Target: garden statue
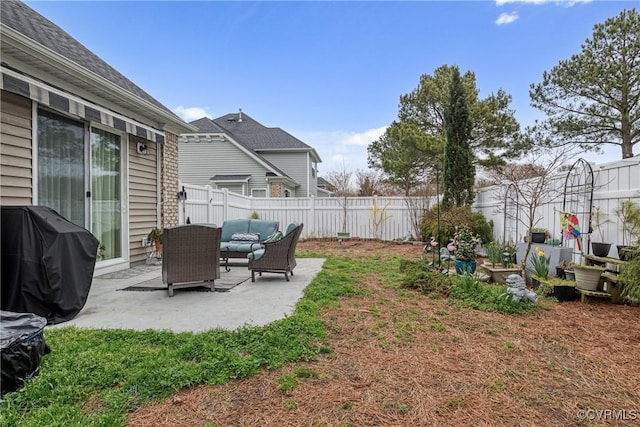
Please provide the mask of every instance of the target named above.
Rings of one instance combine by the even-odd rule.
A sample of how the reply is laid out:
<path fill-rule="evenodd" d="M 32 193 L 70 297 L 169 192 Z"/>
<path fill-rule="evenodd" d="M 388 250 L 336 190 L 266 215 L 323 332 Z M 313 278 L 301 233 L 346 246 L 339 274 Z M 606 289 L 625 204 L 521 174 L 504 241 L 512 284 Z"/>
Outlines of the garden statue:
<path fill-rule="evenodd" d="M 537 297 L 536 293 L 526 288 L 525 280 L 519 275 L 515 274 L 511 274 L 506 278 L 507 290 L 507 294 L 511 296 L 514 301 L 528 301 L 537 304 Z"/>

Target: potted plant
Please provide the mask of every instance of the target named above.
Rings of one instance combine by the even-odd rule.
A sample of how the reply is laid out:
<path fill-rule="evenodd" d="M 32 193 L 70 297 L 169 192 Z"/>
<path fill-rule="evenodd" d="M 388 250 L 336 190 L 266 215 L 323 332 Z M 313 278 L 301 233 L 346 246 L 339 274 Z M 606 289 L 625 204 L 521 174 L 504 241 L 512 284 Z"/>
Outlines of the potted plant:
<path fill-rule="evenodd" d="M 474 274 L 476 269 L 476 246 L 480 243 L 480 238 L 465 226 L 457 228 L 454 237 L 454 242 L 456 246 L 456 253 L 454 263 L 455 269 L 457 274 Z"/>
<path fill-rule="evenodd" d="M 604 271 L 605 271 L 604 267 L 598 266 L 590 266 L 578 264 L 574 264 L 573 266 L 575 274 L 576 287 L 580 289 L 592 291 L 596 291 L 600 282 L 601 276 Z"/>
<path fill-rule="evenodd" d="M 521 270 L 513 267 L 514 262 L 512 254 L 514 253 L 508 245 L 502 245 L 495 242 L 493 242 L 486 246 L 487 260 L 482 266 L 483 269 L 490 273 L 492 282 L 505 284 L 508 276 L 512 274 L 520 274 Z"/>
<path fill-rule="evenodd" d="M 565 280 L 571 281 L 575 281 L 575 272 L 573 267 L 573 263 L 567 263 L 563 261 L 565 265 L 564 270 L 564 276 Z"/>
<path fill-rule="evenodd" d="M 556 277 L 557 277 L 564 280 L 565 279 L 565 275 L 564 271 L 568 264 L 565 260 L 560 260 L 560 262 L 555 266 L 556 272 Z"/>
<path fill-rule="evenodd" d="M 554 278 L 549 278 L 541 282 L 540 288 L 538 289 L 538 293 L 545 292 L 549 295 L 553 295 L 559 302 L 572 301 L 576 299 L 576 293 L 575 291 L 576 285 L 574 281 L 568 281 L 556 277 Z"/>
<path fill-rule="evenodd" d="M 608 218 L 606 213 L 601 211 L 600 207 L 596 207 L 593 212 L 591 219 L 592 223 L 592 228 L 595 232 L 596 229 L 601 240 L 597 241 L 592 241 L 591 244 L 593 255 L 600 257 L 607 257 L 609 253 L 612 243 L 606 241 L 605 243 L 603 226 L 611 222 Z"/>
<path fill-rule="evenodd" d="M 162 251 L 162 246 L 163 230 L 158 228 L 153 228 L 150 232 L 147 237 L 148 244 L 152 244 L 155 245 L 155 249 L 157 253 L 161 253 Z"/>
<path fill-rule="evenodd" d="M 530 232 L 530 238 L 532 243 L 545 243 L 547 238 L 550 236 L 549 232 L 545 228 L 541 228 L 537 227 L 536 228 L 532 228 Z"/>
<path fill-rule="evenodd" d="M 535 247 L 535 255 L 531 259 L 531 269 L 529 270 L 532 276 L 532 280 L 534 283 L 534 288 L 538 286 L 540 280 L 547 280 L 549 272 L 550 257 L 547 257 L 544 252 L 540 247 Z"/>
<path fill-rule="evenodd" d="M 617 245 L 618 255 L 621 260 L 629 260 L 633 252 L 633 245 L 636 245 L 640 236 L 640 206 L 629 200 L 627 201 L 621 202 L 619 206 L 615 211 L 616 216 L 621 220 L 623 231 L 623 240 L 622 245 Z"/>
<path fill-rule="evenodd" d="M 501 265 L 503 260 L 503 249 L 501 245 L 496 242 L 491 242 L 485 248 L 487 256 L 488 263 L 493 267 L 499 264 Z"/>

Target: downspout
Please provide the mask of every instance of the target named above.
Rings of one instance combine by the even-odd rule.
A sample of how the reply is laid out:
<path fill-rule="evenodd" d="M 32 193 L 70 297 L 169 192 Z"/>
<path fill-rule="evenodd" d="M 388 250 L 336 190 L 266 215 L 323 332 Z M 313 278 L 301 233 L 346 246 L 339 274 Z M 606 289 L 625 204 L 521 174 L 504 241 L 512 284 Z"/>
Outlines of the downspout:
<path fill-rule="evenodd" d="M 307 169 L 306 167 L 307 182 L 306 186 L 307 192 L 307 197 L 309 197 L 311 196 L 310 185 L 310 156 L 308 151 L 307 153 Z"/>

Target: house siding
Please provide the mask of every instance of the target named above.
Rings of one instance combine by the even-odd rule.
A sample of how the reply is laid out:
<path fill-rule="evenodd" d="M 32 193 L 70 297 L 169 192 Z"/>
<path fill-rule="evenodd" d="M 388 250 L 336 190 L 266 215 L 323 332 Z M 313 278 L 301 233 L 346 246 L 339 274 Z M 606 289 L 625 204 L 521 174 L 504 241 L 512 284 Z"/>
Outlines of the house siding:
<path fill-rule="evenodd" d="M 251 195 L 251 189 L 266 189 L 266 175 L 267 169 L 239 148 L 229 141 L 197 142 L 180 142 L 179 149 L 180 181 L 191 184 L 200 185 L 210 185 L 215 188 L 215 183 L 209 180 L 215 175 L 226 175 L 243 174 L 252 176 L 246 188 L 246 195 Z M 220 185 L 233 191 L 240 192 L 242 187 L 238 185 L 230 185 L 226 183 Z"/>
<path fill-rule="evenodd" d="M 30 99 L 1 90 L 0 97 L 0 204 L 5 205 L 32 205 L 32 105 Z"/>
<path fill-rule="evenodd" d="M 158 146 L 155 142 L 147 141 L 129 134 L 129 146 L 128 150 L 129 164 L 129 237 L 130 261 L 134 263 L 146 260 L 145 249 L 142 245 L 142 239 L 146 237 L 151 229 L 156 227 L 156 221 L 158 201 L 157 182 Z M 143 155 L 136 152 L 137 143 L 143 141 L 147 144 L 147 154 Z"/>
<path fill-rule="evenodd" d="M 261 155 L 280 169 L 286 172 L 288 176 L 301 185 L 295 189 L 294 197 L 307 197 L 310 193 L 307 187 L 307 179 L 312 177 L 311 176 L 310 166 L 308 169 L 307 157 L 307 153 L 305 152 L 286 153 L 262 152 Z"/>

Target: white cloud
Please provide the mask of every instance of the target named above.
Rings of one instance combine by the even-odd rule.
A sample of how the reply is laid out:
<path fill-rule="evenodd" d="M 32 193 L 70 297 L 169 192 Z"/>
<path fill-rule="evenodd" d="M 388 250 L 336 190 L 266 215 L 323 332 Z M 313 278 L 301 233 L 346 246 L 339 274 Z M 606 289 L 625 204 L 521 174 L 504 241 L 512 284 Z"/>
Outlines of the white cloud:
<path fill-rule="evenodd" d="M 292 131 L 291 133 L 304 142 L 314 148 L 322 159 L 322 163 L 319 164 L 320 176 L 324 176 L 327 172 L 342 170 L 345 168 L 349 171 L 364 170 L 368 169 L 367 156 L 367 148 L 370 143 L 378 139 L 386 130 L 386 126 L 366 130 L 361 132 L 351 131 L 321 131 L 317 132 L 299 131 Z"/>
<path fill-rule="evenodd" d="M 359 133 L 353 133 L 343 141 L 345 145 L 359 145 L 368 146 L 372 142 L 378 139 L 385 131 L 387 127 L 386 126 L 372 129 Z"/>
<path fill-rule="evenodd" d="M 518 19 L 519 17 L 517 12 L 514 12 L 510 13 L 501 13 L 495 22 L 498 25 L 503 25 L 512 23 Z"/>
<path fill-rule="evenodd" d="M 187 122 L 199 119 L 205 117 L 212 118 L 211 114 L 208 112 L 207 108 L 195 107 L 187 107 L 179 106 L 174 109 L 174 111 L 177 115 Z"/>

